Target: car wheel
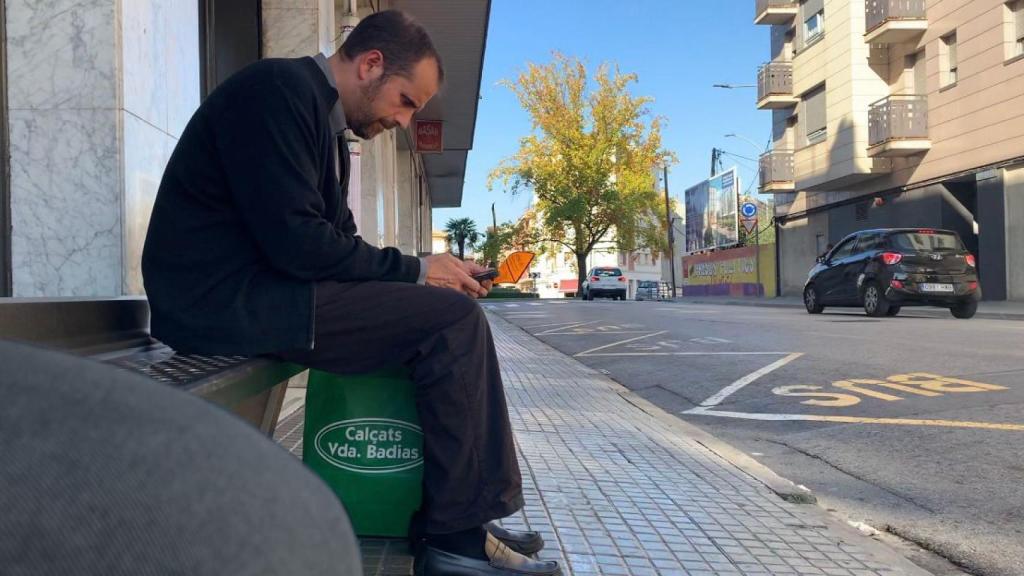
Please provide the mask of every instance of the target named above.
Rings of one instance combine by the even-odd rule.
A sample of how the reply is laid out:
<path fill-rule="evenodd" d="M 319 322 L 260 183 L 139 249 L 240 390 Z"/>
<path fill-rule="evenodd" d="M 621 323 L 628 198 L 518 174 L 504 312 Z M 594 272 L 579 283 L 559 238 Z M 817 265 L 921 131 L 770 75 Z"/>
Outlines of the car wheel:
<path fill-rule="evenodd" d="M 977 301 L 973 300 L 969 300 L 951 308 L 951 312 L 954 317 L 960 319 L 967 319 L 971 318 L 975 315 L 977 308 Z"/>
<path fill-rule="evenodd" d="M 901 309 L 901 307 L 900 306 L 890 305 L 886 315 L 889 317 L 894 317 L 898 315 Z"/>
<path fill-rule="evenodd" d="M 890 305 L 881 289 L 877 283 L 871 282 L 866 287 L 864 291 L 863 300 L 864 309 L 868 316 L 875 317 L 883 317 L 887 315 Z"/>
<path fill-rule="evenodd" d="M 824 310 L 824 306 L 820 304 L 820 300 L 816 288 L 813 286 L 806 286 L 804 293 L 804 301 L 808 314 L 819 314 Z"/>

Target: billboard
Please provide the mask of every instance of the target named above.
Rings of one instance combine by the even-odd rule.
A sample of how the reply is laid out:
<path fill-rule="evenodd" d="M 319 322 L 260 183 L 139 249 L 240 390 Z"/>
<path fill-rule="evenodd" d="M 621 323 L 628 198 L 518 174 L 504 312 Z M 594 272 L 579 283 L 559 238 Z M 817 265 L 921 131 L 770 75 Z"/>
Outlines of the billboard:
<path fill-rule="evenodd" d="M 693 296 L 764 296 L 774 293 L 776 283 L 775 256 L 775 244 L 766 244 L 759 246 L 749 246 L 717 251 L 713 253 L 684 256 L 682 260 L 683 280 L 683 295 L 688 297 Z"/>
<path fill-rule="evenodd" d="M 686 242 L 686 252 L 690 253 L 735 245 L 739 242 L 737 200 L 739 189 L 739 180 L 735 167 L 700 183 L 686 190 L 684 195 L 686 216 L 685 230 Z"/>

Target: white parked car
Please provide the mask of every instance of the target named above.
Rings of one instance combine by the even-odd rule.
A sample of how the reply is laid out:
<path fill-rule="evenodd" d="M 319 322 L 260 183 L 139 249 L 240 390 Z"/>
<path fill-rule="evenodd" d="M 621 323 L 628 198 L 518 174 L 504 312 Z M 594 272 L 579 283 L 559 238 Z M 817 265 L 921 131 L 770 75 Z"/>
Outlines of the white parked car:
<path fill-rule="evenodd" d="M 589 271 L 583 285 L 582 292 L 584 300 L 592 300 L 596 297 L 609 297 L 615 299 L 625 300 L 627 293 L 627 282 L 620 269 L 615 267 L 595 267 Z"/>

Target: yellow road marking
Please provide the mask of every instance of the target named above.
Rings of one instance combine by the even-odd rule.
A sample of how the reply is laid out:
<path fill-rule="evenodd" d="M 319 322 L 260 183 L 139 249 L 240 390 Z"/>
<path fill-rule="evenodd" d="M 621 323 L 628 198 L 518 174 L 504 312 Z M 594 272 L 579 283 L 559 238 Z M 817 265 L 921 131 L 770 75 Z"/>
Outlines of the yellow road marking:
<path fill-rule="evenodd" d="M 886 387 L 892 389 L 922 396 L 931 397 L 942 396 L 942 393 L 916 388 L 893 382 L 904 382 L 908 380 L 897 380 L 898 375 L 890 378 L 894 381 L 890 382 L 873 379 L 851 379 L 850 381 L 857 384 L 876 385 Z"/>
<path fill-rule="evenodd" d="M 920 419 L 886 418 L 856 417 L 830 416 L 818 416 L 814 420 L 835 422 L 881 424 L 926 426 L 941 427 L 950 427 L 984 429 L 1012 431 L 1024 431 L 1024 424 L 1015 424 L 980 422 L 967 421 Z"/>
<path fill-rule="evenodd" d="M 840 388 L 856 392 L 862 395 L 867 396 L 886 401 L 898 401 L 903 399 L 903 398 L 881 392 L 860 387 L 855 384 L 856 381 L 836 381 L 831 384 L 835 387 Z"/>

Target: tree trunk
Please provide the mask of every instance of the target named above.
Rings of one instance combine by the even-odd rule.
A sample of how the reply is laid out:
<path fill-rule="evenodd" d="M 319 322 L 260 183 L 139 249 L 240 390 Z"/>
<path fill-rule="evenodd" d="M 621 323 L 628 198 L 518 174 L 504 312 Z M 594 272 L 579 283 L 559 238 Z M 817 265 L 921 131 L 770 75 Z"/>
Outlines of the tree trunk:
<path fill-rule="evenodd" d="M 460 261 L 464 259 L 465 239 L 460 239 L 457 244 L 458 250 L 458 257 Z"/>
<path fill-rule="evenodd" d="M 587 258 L 587 254 L 577 254 L 576 255 L 578 273 L 578 283 L 577 298 L 583 298 L 583 284 L 587 277 L 587 272 L 588 272 L 586 260 Z"/>

